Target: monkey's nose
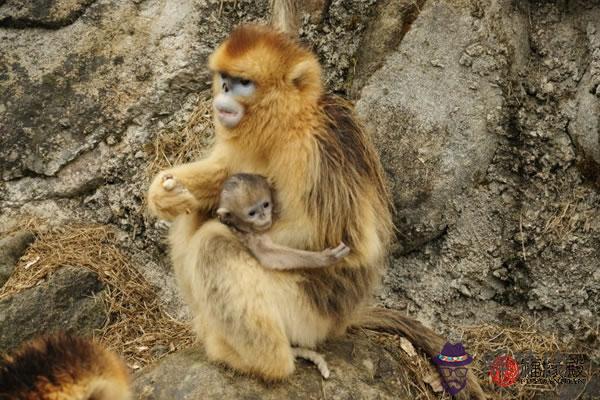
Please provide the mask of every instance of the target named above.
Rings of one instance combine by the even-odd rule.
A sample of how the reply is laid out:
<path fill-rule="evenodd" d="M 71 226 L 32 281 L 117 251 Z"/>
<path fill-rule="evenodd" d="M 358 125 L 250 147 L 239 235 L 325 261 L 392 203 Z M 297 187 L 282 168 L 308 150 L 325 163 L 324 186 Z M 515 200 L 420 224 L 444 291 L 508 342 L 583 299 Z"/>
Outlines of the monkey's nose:
<path fill-rule="evenodd" d="M 224 92 L 228 92 L 229 90 L 227 83 L 224 82 L 222 85 L 222 88 Z"/>

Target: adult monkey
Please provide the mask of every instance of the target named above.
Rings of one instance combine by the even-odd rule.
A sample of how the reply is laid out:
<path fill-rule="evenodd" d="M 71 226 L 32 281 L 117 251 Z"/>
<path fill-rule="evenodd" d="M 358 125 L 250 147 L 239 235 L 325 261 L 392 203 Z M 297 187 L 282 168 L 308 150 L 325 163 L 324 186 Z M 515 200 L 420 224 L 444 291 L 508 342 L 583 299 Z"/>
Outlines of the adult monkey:
<path fill-rule="evenodd" d="M 345 332 L 349 326 L 358 325 L 402 333 L 430 355 L 435 355 L 443 346 L 444 340 L 414 320 L 394 311 L 367 306 L 384 270 L 386 254 L 392 235 L 390 204 L 378 156 L 348 104 L 323 92 L 320 67 L 314 55 L 285 35 L 261 26 L 241 26 L 210 57 L 209 65 L 214 74 L 213 84 L 216 133 L 216 143 L 207 159 L 162 171 L 152 183 L 148 196 L 150 209 L 159 217 L 175 220 L 170 233 L 171 256 L 182 291 L 195 316 L 194 328 L 204 343 L 208 356 L 240 371 L 255 374 L 269 381 L 288 377 L 294 371 L 294 358 L 291 346 L 312 347 L 332 336 Z M 317 250 L 345 242 L 352 250 L 351 254 L 334 266 L 319 269 L 279 271 L 263 268 L 226 226 L 208 217 L 216 208 L 222 183 L 228 176 L 240 172 L 260 174 L 269 178 L 275 189 L 281 209 L 279 217 L 269 232 L 275 242 L 294 248 Z M 480 398 L 484 395 L 472 375 L 469 390 Z"/>

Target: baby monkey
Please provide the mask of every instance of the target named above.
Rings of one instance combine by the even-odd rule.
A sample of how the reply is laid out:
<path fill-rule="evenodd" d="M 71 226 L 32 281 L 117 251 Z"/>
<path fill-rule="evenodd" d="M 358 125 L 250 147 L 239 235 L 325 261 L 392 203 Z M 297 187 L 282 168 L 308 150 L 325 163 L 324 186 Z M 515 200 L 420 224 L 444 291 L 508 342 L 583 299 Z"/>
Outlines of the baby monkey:
<path fill-rule="evenodd" d="M 299 250 L 275 244 L 266 232 L 271 228 L 275 214 L 272 190 L 265 177 L 255 174 L 240 173 L 231 176 L 224 182 L 220 197 L 217 213 L 219 220 L 233 230 L 263 267 L 273 269 L 285 270 L 301 268 L 309 268 L 326 267 L 334 264 L 349 254 L 350 248 L 343 243 L 334 248 L 329 248 L 319 252 Z"/>
<path fill-rule="evenodd" d="M 263 267 L 272 269 L 287 270 L 299 268 L 313 268 L 330 266 L 349 254 L 350 250 L 343 242 L 334 248 L 329 248 L 319 252 L 314 252 L 295 249 L 275 244 L 266 233 L 272 225 L 276 212 L 274 205 L 272 190 L 265 177 L 260 175 L 239 173 L 231 176 L 223 184 L 217 214 L 221 222 L 230 227 L 247 247 Z M 327 379 L 330 374 L 327 363 L 322 355 L 310 349 L 293 346 L 292 351 L 295 357 L 309 360 L 315 364 L 323 377 Z"/>

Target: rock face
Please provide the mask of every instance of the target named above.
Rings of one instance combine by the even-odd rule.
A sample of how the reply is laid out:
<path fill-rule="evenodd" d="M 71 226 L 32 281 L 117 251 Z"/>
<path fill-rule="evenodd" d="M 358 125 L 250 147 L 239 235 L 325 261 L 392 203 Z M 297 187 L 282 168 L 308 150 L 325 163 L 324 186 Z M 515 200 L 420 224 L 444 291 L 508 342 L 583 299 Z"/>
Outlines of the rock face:
<path fill-rule="evenodd" d="M 3 46 L 0 57 L 4 61 L 0 73 L 3 90 L 0 95 L 0 123 L 6 131 L 2 133 L 1 155 L 4 180 L 30 175 L 53 176 L 66 165 L 84 153 L 93 152 L 96 158 L 102 156 L 96 149 L 100 142 L 117 143 L 129 127 L 140 126 L 139 120 L 149 116 L 145 109 L 158 100 L 167 88 L 183 84 L 196 90 L 206 87 L 207 72 L 190 75 L 185 66 L 192 63 L 204 65 L 209 49 L 193 38 L 190 25 L 199 23 L 191 2 L 172 5 L 168 2 L 132 3 L 101 1 L 37 1 L 25 6 L 17 5 L 20 1 L 9 1 L 0 8 L 0 25 L 16 28 L 40 27 L 49 29 L 63 27 L 52 31 L 35 29 L 6 29 L 2 31 L 2 42 L 14 42 L 18 36 L 20 46 Z M 169 112 L 170 102 L 165 98 L 159 112 Z M 101 178 L 100 172 L 95 168 L 95 178 Z"/>
<path fill-rule="evenodd" d="M 18 260 L 24 253 L 28 246 L 33 242 L 34 238 L 33 233 L 26 231 L 19 231 L 11 235 L 0 240 L 0 289 L 12 273 Z"/>
<path fill-rule="evenodd" d="M 363 90 L 356 108 L 372 131 L 390 181 L 395 205 L 398 211 L 396 221 L 402 237 L 400 241 L 406 251 L 412 250 L 442 233 L 454 218 L 453 203 L 458 195 L 481 181 L 495 151 L 497 139 L 487 125 L 488 119 L 499 119 L 495 115 L 502 104 L 502 92 L 493 81 L 498 79 L 498 69 L 506 67 L 508 60 L 495 58 L 486 53 L 492 46 L 485 37 L 486 22 L 464 14 L 463 10 L 444 2 L 429 2 L 404 38 L 399 49 L 388 56 L 382 68 L 372 76 Z M 517 28 L 524 34 L 520 24 Z"/>
<path fill-rule="evenodd" d="M 327 380 L 323 380 L 318 371 L 313 365 L 303 361 L 297 361 L 297 369 L 288 382 L 281 384 L 266 385 L 255 379 L 238 375 L 231 371 L 207 361 L 202 349 L 194 348 L 169 356 L 137 374 L 135 378 L 134 389 L 140 399 L 187 399 L 191 400 L 210 399 L 312 399 L 330 398 L 335 399 L 359 398 L 364 399 L 396 399 L 411 395 L 401 383 L 400 375 L 405 366 L 392 356 L 398 349 L 387 348 L 371 341 L 363 335 L 356 335 L 329 343 L 322 351 L 333 375 Z"/>
<path fill-rule="evenodd" d="M 48 219 L 55 224 L 71 220 L 114 224 L 123 231 L 124 245 L 137 255 L 140 267 L 172 297 L 166 303 L 179 304 L 162 241 L 164 230 L 147 221 L 145 215 L 145 194 L 148 184 L 148 149 L 157 135 L 180 130 L 201 98 L 206 97 L 210 86 L 210 73 L 206 67 L 207 57 L 235 25 L 243 21 L 261 22 L 267 17 L 268 1 L 240 1 L 236 2 L 151 0 L 127 2 L 112 0 L 47 0 L 33 1 L 9 0 L 0 2 L 0 163 L 0 226 L 18 223 L 25 216 L 33 215 Z"/>
<path fill-rule="evenodd" d="M 352 76 L 352 97 L 359 97 L 361 89 L 371 77 L 375 73 L 381 68 L 387 55 L 399 46 L 404 36 L 412 28 L 411 24 L 415 21 L 426 0 L 390 0 L 377 2 L 374 12 L 375 13 L 361 38 L 361 42 L 356 52 L 356 63 Z"/>
<path fill-rule="evenodd" d="M 138 2 L 100 1 L 45 1 L 25 2 L 14 0 L 0 5 L 0 40 L 5 44 L 0 51 L 0 165 L 6 188 L 0 196 L 0 201 L 9 206 L 51 199 L 67 199 L 93 193 L 98 187 L 132 179 L 144 155 L 143 147 L 158 128 L 187 102 L 194 103 L 201 91 L 209 88 L 209 73 L 206 67 L 207 56 L 233 26 L 232 18 L 222 18 L 214 22 L 220 12 L 234 13 L 241 19 L 250 9 L 257 15 L 264 12 L 264 5 L 250 7 L 248 3 L 221 7 L 212 3 L 188 1 L 174 3 L 162 0 Z"/>
<path fill-rule="evenodd" d="M 574 116 L 569 125 L 568 130 L 584 159 L 591 163 L 600 164 L 600 95 L 594 93 L 595 89 L 594 82 L 590 72 L 586 72 L 582 78 L 577 91 L 575 99 Z"/>
<path fill-rule="evenodd" d="M 0 27 L 18 28 L 33 27 L 51 29 L 57 29 L 68 25 L 74 22 L 95 0 L 41 0 L 25 2 L 21 0 L 10 0 L 0 2 L 0 6 L 4 2 L 4 7 L 0 11 Z"/>
<path fill-rule="evenodd" d="M 381 154 L 397 209 L 398 245 L 383 297 L 390 305 L 398 304 L 397 292 L 425 317 L 448 322 L 494 319 L 504 323 L 535 311 L 549 328 L 567 332 L 566 339 L 596 340 L 592 327 L 600 311 L 597 280 L 600 252 L 598 133 L 600 99 L 597 94 L 598 76 L 600 1 L 565 5 L 559 2 L 530 2 L 526 5 L 508 1 L 458 2 L 428 1 L 398 46 L 389 51 L 381 68 L 366 82 L 357 105 Z"/>
<path fill-rule="evenodd" d="M 0 352 L 6 352 L 19 345 L 22 341 L 31 339 L 41 334 L 61 330 L 68 330 L 78 334 L 89 336 L 103 325 L 106 319 L 106 312 L 99 297 L 103 286 L 96 274 L 88 270 L 66 267 L 59 270 L 48 279 L 45 283 L 6 297 L 0 300 Z"/>

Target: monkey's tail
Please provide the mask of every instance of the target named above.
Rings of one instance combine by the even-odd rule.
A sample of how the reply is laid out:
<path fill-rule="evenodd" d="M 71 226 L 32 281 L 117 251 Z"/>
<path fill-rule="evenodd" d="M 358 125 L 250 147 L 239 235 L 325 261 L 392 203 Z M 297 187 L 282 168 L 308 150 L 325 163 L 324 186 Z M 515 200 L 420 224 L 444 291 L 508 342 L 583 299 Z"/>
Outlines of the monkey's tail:
<path fill-rule="evenodd" d="M 350 326 L 357 328 L 364 328 L 394 334 L 399 334 L 405 337 L 413 344 L 422 350 L 430 357 L 434 357 L 441 351 L 445 341 L 442 337 L 416 320 L 405 315 L 398 311 L 377 306 L 370 306 L 364 308 L 357 316 Z M 465 389 L 454 398 L 465 399 L 473 398 L 478 400 L 486 398 L 477 378 L 469 368 L 467 378 L 467 385 Z"/>
<path fill-rule="evenodd" d="M 324 379 L 328 379 L 330 375 L 330 371 L 327 363 L 322 354 L 307 348 L 296 347 L 292 347 L 292 352 L 295 357 L 304 359 L 310 361 L 317 366 L 318 369 Z"/>
<path fill-rule="evenodd" d="M 94 341 L 62 333 L 42 337 L 24 343 L 13 353 L 0 358 L 0 399 L 62 399 L 66 400 L 85 399 L 110 400 L 131 400 L 127 368 L 118 356 Z"/>
<path fill-rule="evenodd" d="M 270 0 L 271 16 L 271 24 L 274 28 L 291 35 L 295 37 L 298 33 L 298 28 L 300 15 L 298 11 L 298 7 L 295 0 Z"/>

